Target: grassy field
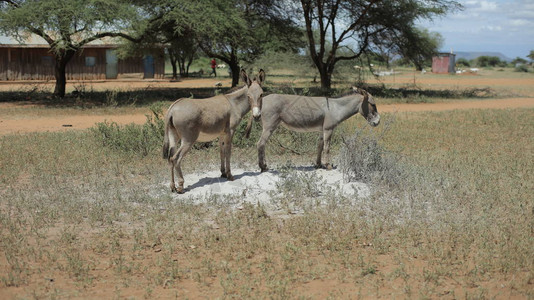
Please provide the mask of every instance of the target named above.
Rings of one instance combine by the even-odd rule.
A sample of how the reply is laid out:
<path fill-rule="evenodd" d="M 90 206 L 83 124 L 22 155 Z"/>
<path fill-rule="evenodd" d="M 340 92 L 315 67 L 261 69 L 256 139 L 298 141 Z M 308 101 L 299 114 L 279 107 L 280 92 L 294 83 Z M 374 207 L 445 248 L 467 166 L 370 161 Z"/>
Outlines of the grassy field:
<path fill-rule="evenodd" d="M 156 120 L 144 128 L 133 126 L 103 140 L 102 134 L 108 127 L 83 131 L 5 135 L 0 140 L 0 299 L 122 298 L 135 299 L 172 298 L 235 298 L 314 299 L 397 298 L 534 299 L 534 134 L 534 108 L 383 114 L 381 126 L 372 130 L 359 118 L 350 118 L 336 133 L 335 155 L 338 168 L 371 185 L 372 193 L 368 198 L 352 199 L 333 193 L 316 194 L 308 188 L 318 179 L 298 177 L 289 169 L 280 190 L 288 196 L 282 200 L 302 208 L 299 214 L 269 211 L 261 205 L 243 204 L 238 210 L 233 207 L 247 196 L 210 197 L 201 201 L 172 195 L 168 190 L 168 166 L 160 157 L 160 145 L 152 140 L 138 142 L 136 147 L 127 147 L 125 141 L 137 141 L 144 136 L 158 137 Z M 269 160 L 280 166 L 291 160 L 293 165 L 308 164 L 315 148 L 312 136 L 305 136 L 302 155 L 282 151 L 273 144 L 268 149 Z M 191 151 L 184 165 L 184 173 L 213 169 L 218 160 L 218 148 Z M 234 149 L 233 164 L 256 169 L 256 151 L 245 142 Z M 282 130 L 278 137 L 295 138 Z M 527 97 L 533 87 L 521 87 Z M 511 93 L 513 86 L 496 93 Z M 450 90 L 465 90 L 451 85 Z"/>

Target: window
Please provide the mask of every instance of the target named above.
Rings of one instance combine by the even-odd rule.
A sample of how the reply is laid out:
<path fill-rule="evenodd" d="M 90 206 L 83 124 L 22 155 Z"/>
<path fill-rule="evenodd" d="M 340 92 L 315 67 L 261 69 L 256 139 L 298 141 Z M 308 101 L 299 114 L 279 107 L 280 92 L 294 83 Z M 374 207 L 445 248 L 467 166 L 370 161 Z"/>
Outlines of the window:
<path fill-rule="evenodd" d="M 91 56 L 87 56 L 86 58 L 85 56 L 85 66 L 90 67 L 94 67 L 96 64 L 96 57 Z"/>

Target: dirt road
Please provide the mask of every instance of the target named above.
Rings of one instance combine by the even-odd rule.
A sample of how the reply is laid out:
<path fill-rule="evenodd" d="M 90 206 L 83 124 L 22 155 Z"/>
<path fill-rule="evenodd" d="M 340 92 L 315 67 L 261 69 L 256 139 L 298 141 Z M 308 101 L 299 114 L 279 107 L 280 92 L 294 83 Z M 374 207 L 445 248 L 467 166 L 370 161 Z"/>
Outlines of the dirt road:
<path fill-rule="evenodd" d="M 106 121 L 121 124 L 128 124 L 130 123 L 143 124 L 146 120 L 145 114 L 140 113 L 132 115 L 87 115 L 46 117 L 20 118 L 0 119 L 0 135 L 19 133 L 74 130 L 90 128 L 97 123 Z M 433 111 L 443 111 L 459 109 L 502 109 L 517 108 L 521 107 L 526 108 L 530 108 L 534 107 L 534 98 L 512 98 L 506 99 L 442 103 L 420 104 L 398 104 L 378 106 L 379 112 L 410 112 Z M 0 106 L 5 105 L 9 105 L 9 103 L 0 103 Z"/>

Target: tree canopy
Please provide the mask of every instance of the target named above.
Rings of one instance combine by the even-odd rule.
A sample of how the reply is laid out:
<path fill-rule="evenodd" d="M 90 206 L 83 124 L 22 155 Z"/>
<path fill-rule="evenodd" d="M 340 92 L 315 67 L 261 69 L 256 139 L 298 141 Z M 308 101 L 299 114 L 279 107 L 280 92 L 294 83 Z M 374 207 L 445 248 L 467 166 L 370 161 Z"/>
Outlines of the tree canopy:
<path fill-rule="evenodd" d="M 336 63 L 340 61 L 356 59 L 365 53 L 374 51 L 378 52 L 384 48 L 394 50 L 400 55 L 410 58 L 416 65 L 421 63 L 421 59 L 434 51 L 439 44 L 440 38 L 418 28 L 415 22 L 421 19 L 430 19 L 461 7 L 456 1 L 437 0 L 429 1 L 401 0 L 397 1 L 389 0 L 301 0 L 294 6 L 295 17 L 303 19 L 311 57 L 320 74 L 322 87 L 328 90 L 331 86 L 331 77 Z M 340 49 L 345 49 L 344 53 L 351 53 L 340 55 Z M 318 30 L 318 37 L 313 33 Z"/>
<path fill-rule="evenodd" d="M 49 44 L 56 61 L 55 66 L 56 84 L 54 94 L 60 97 L 65 96 L 65 86 L 66 82 L 65 67 L 75 53 L 85 45 L 93 41 L 107 37 L 120 37 L 132 40 L 137 40 L 141 37 L 130 36 L 127 32 L 132 28 L 132 24 L 140 25 L 142 18 L 135 6 L 132 6 L 130 2 L 117 0 L 0 0 L 0 32 L 15 37 L 22 42 L 32 34 L 39 36 Z"/>
<path fill-rule="evenodd" d="M 185 73 L 186 57 L 190 61 L 198 47 L 209 56 L 227 62 L 232 72 L 232 87 L 238 83 L 239 69 L 243 63 L 251 63 L 266 51 L 288 51 L 296 53 L 305 47 L 320 75 L 321 86 L 326 89 L 331 88 L 332 76 L 336 63 L 360 58 L 364 54 L 377 53 L 404 57 L 420 68 L 442 43 L 442 36 L 417 26 L 417 21 L 443 15 L 461 7 L 456 1 L 442 0 L 288 0 L 200 0 L 194 1 L 174 0 L 0 0 L 0 32 L 23 39 L 30 34 L 38 35 L 48 43 L 56 59 L 56 87 L 54 93 L 61 97 L 65 94 L 65 67 L 75 53 L 88 43 L 107 37 L 121 37 L 132 42 L 131 48 L 137 51 L 152 43 L 165 43 L 173 48 L 169 51 L 177 61 L 181 57 L 181 67 Z"/>
<path fill-rule="evenodd" d="M 284 9 L 285 1 L 281 0 L 270 0 L 266 1 L 256 0 L 199 0 L 188 6 L 189 11 L 192 16 L 202 16 L 198 18 L 190 18 L 189 23 L 198 41 L 200 47 L 206 55 L 226 62 L 230 68 L 232 75 L 232 86 L 238 85 L 240 65 L 244 62 L 250 63 L 267 50 L 284 51 L 295 51 L 302 46 L 300 37 L 301 31 Z M 178 10 L 175 20 L 181 16 L 182 10 Z"/>

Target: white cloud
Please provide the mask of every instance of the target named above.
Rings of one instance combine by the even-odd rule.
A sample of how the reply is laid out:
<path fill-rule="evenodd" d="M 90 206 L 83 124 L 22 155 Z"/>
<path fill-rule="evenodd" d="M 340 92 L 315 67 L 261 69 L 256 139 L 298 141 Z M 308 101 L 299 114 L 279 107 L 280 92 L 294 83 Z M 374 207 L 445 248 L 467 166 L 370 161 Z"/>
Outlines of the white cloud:
<path fill-rule="evenodd" d="M 516 27 L 521 27 L 534 26 L 534 22 L 532 20 L 520 19 L 515 19 L 510 21 L 510 25 Z"/>
<path fill-rule="evenodd" d="M 534 0 L 471 0 L 465 1 L 457 0 L 464 6 L 463 10 L 434 20 L 434 22 L 424 22 L 420 24 L 431 31 L 438 32 L 446 39 L 442 49 L 453 49 L 460 51 L 499 51 L 510 57 L 524 56 L 534 49 Z"/>
<path fill-rule="evenodd" d="M 504 29 L 500 26 L 497 26 L 488 25 L 484 26 L 480 28 L 482 32 L 483 31 L 498 32 L 504 31 L 502 30 Z"/>
<path fill-rule="evenodd" d="M 466 1 L 465 5 L 468 10 L 475 12 L 495 12 L 499 11 L 499 5 L 497 2 L 489 1 Z"/>

